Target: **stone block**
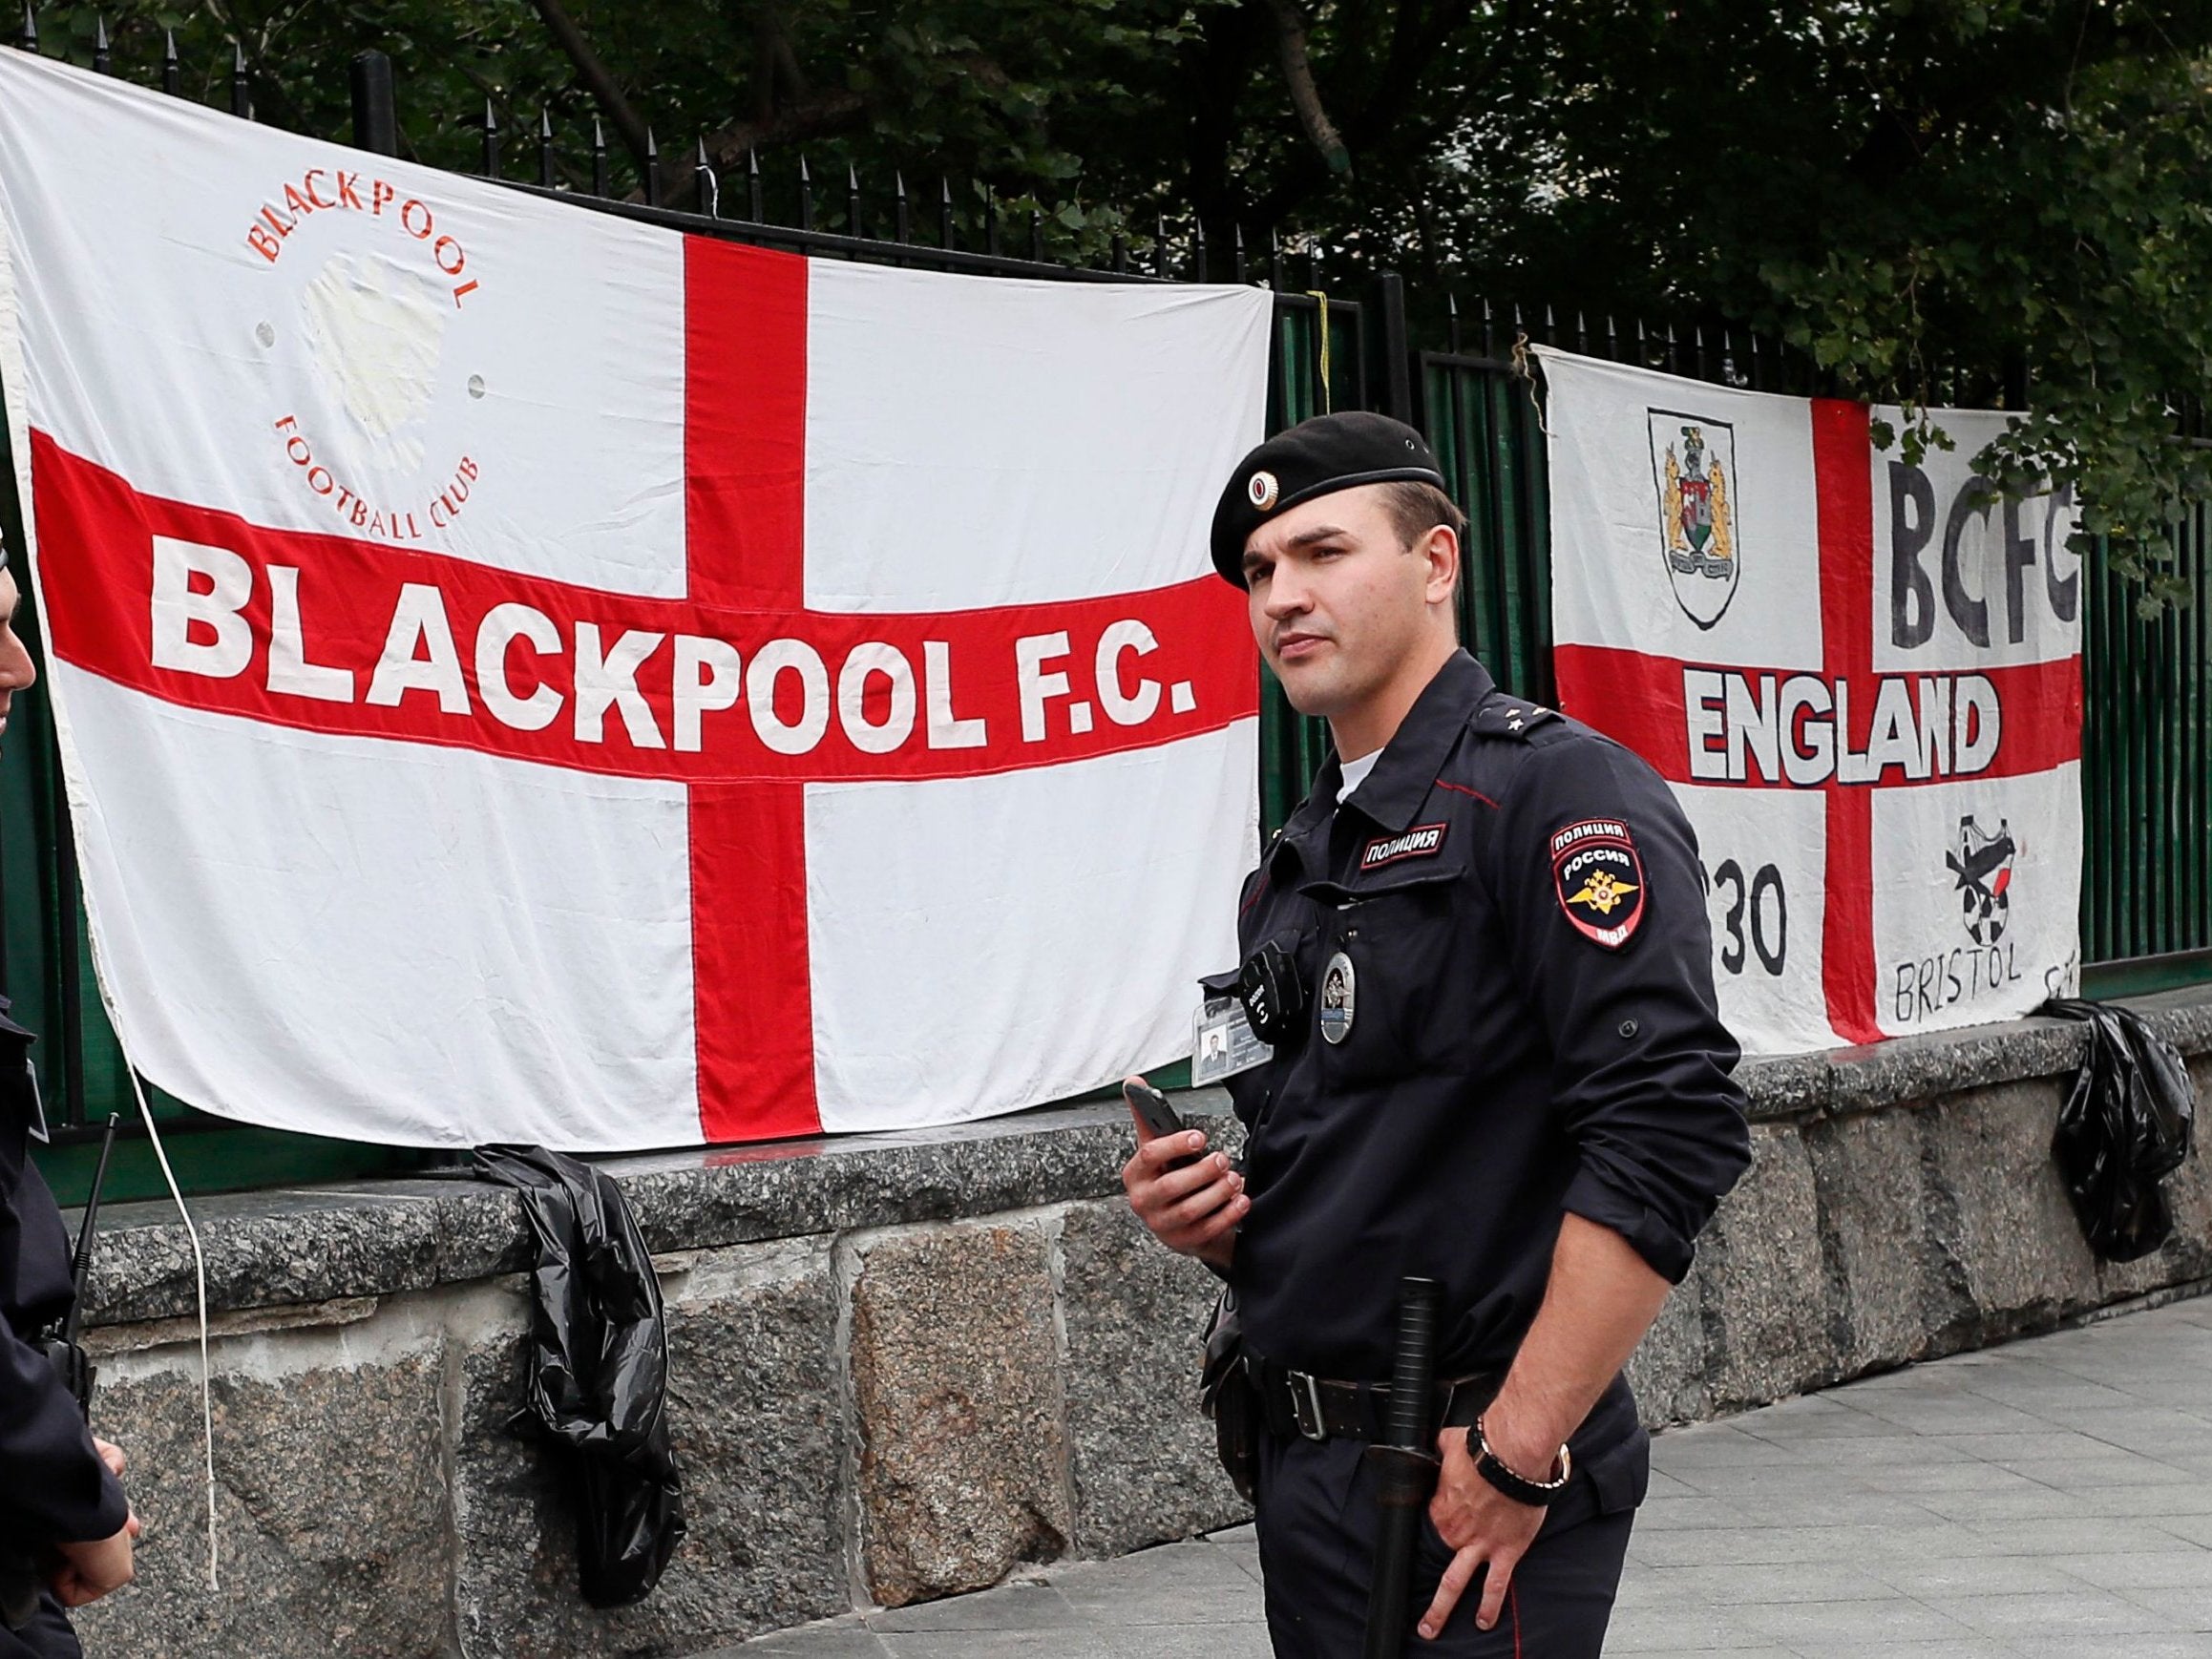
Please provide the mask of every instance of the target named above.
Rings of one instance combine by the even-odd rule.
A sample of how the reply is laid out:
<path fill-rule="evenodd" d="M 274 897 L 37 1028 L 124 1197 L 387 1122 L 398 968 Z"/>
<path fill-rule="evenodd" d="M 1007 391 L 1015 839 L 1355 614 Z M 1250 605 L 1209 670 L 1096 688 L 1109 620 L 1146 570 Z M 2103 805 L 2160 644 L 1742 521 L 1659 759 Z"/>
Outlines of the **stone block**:
<path fill-rule="evenodd" d="M 515 1436 L 506 1425 L 523 1404 L 527 1305 L 521 1282 L 508 1281 L 498 1315 L 485 1318 L 461 1351 L 459 1430 L 454 1458 L 458 1542 L 457 1625 L 462 1652 L 484 1659 L 552 1659 L 552 1655 L 682 1655 L 711 1649 L 754 1632 L 850 1610 L 853 1601 L 845 1570 L 841 1438 L 834 1352 L 836 1312 L 828 1240 L 817 1238 L 705 1251 L 664 1282 L 671 1348 L 668 1411 L 685 1489 L 688 1531 L 660 1586 L 640 1605 L 603 1611 L 586 1606 L 577 1591 L 575 1503 L 561 1454 Z"/>
<path fill-rule="evenodd" d="M 1822 1383 L 1834 1376 L 1837 1358 L 1830 1332 L 1829 1301 L 1819 1229 L 1817 1194 L 1811 1162 L 1802 1138 L 1792 1125 L 1755 1125 L 1752 1131 L 1752 1164 L 1703 1236 L 1696 1270 L 1706 1351 L 1706 1384 L 1713 1408 L 1722 1410 L 1764 1403 Z"/>
<path fill-rule="evenodd" d="M 1020 1563 L 1053 1559 L 1064 1553 L 1073 1530 L 1059 1376 L 1055 1307 L 1045 1239 L 1037 1222 L 1024 1220 L 987 1226 L 905 1230 L 856 1239 L 857 1274 L 852 1289 L 850 1366 L 860 1438 L 859 1487 L 863 1570 L 870 1594 L 886 1606 L 897 1606 L 990 1586 Z"/>
<path fill-rule="evenodd" d="M 1746 1097 L 1747 1114 L 1753 1122 L 1776 1121 L 1811 1116 L 1826 1109 L 1833 1092 L 1835 1069 L 1827 1054 L 1818 1052 L 1784 1056 L 1748 1058 L 1739 1062 L 1733 1076 Z"/>
<path fill-rule="evenodd" d="M 1947 1276 L 1926 1231 L 1928 1193 L 1923 1168 L 1924 1113 L 1895 1107 L 1808 1125 L 1804 1136 L 1818 1196 L 1823 1270 L 1827 1277 L 1830 1334 L 1842 1376 L 1907 1363 L 1927 1354 L 1931 1332 L 1951 1326 L 1967 1311 L 1963 1296 Z"/>
<path fill-rule="evenodd" d="M 1202 1334 L 1221 1285 L 1200 1263 L 1161 1248 L 1122 1202 L 1110 1200 L 1069 1206 L 1064 1214 L 1058 1257 L 1066 1349 L 1064 1394 L 1075 1502 L 1074 1548 L 1084 1556 L 1106 1557 L 1242 1522 L 1251 1514 L 1217 1465 L 1211 1426 L 1197 1405 Z"/>
<path fill-rule="evenodd" d="M 158 1659 L 170 1655 L 253 1654 L 258 1659 L 325 1659 L 333 1652 L 411 1659 L 450 1652 L 449 1498 L 441 1439 L 442 1337 L 391 1320 L 380 1331 L 316 1332 L 224 1339 L 212 1347 L 221 1589 L 209 1588 L 198 1343 L 119 1355 L 103 1363 L 95 1421 L 130 1455 L 127 1486 L 143 1522 L 136 1584 L 75 1616 L 87 1650 Z"/>
<path fill-rule="evenodd" d="M 1648 1428 L 1696 1421 L 1710 1416 L 1710 1402 L 1705 1381 L 1706 1354 L 1701 1279 L 1696 1272 L 1673 1289 L 1625 1370 L 1637 1400 L 1641 1419 Z"/>
<path fill-rule="evenodd" d="M 2190 1072 L 2199 1093 L 2195 1142 L 2191 1154 L 2166 1181 L 2165 1191 L 2175 1221 L 2174 1235 L 2155 1259 L 2162 1262 L 2162 1283 L 2178 1283 L 2212 1275 L 2212 1153 L 2206 1149 L 2212 1139 L 2212 1120 L 2206 1116 L 2206 1102 L 2212 1100 L 2212 1058 L 2191 1061 Z"/>
<path fill-rule="evenodd" d="M 2098 1300 L 2097 1266 L 2082 1237 L 2049 1145 L 2064 1085 L 2053 1078 L 1978 1089 L 1945 1102 L 1928 1120 L 1928 1227 L 1948 1278 L 1960 1294 L 1959 1312 L 1950 1324 L 1935 1333 L 1939 1347 L 1957 1348 L 2048 1325 Z"/>

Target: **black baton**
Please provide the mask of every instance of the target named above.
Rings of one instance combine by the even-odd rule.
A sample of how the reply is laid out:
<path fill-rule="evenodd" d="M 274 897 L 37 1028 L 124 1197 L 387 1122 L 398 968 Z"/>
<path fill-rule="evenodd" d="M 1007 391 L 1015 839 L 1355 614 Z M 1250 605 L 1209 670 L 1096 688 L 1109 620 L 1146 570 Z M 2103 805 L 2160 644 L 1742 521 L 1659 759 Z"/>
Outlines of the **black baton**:
<path fill-rule="evenodd" d="M 1395 1360 L 1383 1437 L 1365 1453 L 1377 1481 L 1380 1511 L 1363 1653 L 1365 1659 L 1400 1659 L 1407 1628 L 1409 1588 L 1420 1522 L 1433 1491 L 1440 1465 L 1431 1419 L 1440 1285 L 1431 1279 L 1409 1276 L 1401 1279 Z"/>

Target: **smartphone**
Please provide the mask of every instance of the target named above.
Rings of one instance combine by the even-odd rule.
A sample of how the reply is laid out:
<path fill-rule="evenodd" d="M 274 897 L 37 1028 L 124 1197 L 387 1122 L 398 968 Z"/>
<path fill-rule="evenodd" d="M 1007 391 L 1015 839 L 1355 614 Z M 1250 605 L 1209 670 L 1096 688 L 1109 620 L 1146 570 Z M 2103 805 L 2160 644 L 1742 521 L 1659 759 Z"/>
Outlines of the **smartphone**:
<path fill-rule="evenodd" d="M 1125 1098 L 1144 1127 L 1148 1140 L 1182 1133 L 1187 1126 L 1164 1093 L 1148 1084 L 1131 1079 L 1123 1085 Z"/>

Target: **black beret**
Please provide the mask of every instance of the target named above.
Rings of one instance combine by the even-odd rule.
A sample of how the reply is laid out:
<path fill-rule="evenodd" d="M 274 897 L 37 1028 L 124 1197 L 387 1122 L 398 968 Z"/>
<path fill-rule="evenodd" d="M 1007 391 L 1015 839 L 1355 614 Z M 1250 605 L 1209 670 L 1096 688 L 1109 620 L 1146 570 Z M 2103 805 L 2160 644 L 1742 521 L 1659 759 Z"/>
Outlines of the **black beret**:
<path fill-rule="evenodd" d="M 1361 485 L 1398 481 L 1422 482 L 1443 490 L 1444 480 L 1429 446 L 1414 429 L 1389 417 L 1368 411 L 1346 411 L 1311 418 L 1267 440 L 1245 456 L 1225 487 L 1211 522 L 1211 559 L 1226 581 L 1245 588 L 1242 566 L 1245 544 L 1252 532 L 1275 514 L 1317 496 Z"/>

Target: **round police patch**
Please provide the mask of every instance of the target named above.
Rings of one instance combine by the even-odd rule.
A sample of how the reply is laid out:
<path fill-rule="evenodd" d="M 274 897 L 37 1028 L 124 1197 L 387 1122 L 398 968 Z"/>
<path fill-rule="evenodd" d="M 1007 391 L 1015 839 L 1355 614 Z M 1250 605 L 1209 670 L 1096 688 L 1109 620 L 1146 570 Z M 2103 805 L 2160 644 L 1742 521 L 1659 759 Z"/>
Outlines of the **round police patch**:
<path fill-rule="evenodd" d="M 1333 1045 L 1341 1043 L 1350 1035 L 1356 1016 L 1356 974 L 1349 956 L 1340 950 L 1331 957 L 1324 971 L 1319 998 L 1319 1026 L 1324 1040 Z"/>
<path fill-rule="evenodd" d="M 1634 934 L 1645 911 L 1645 878 L 1627 825 L 1616 819 L 1588 819 L 1561 828 L 1550 839 L 1556 899 L 1570 924 L 1585 936 L 1609 949 L 1621 950 Z"/>

